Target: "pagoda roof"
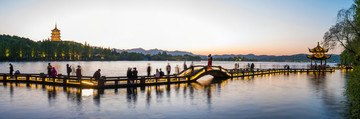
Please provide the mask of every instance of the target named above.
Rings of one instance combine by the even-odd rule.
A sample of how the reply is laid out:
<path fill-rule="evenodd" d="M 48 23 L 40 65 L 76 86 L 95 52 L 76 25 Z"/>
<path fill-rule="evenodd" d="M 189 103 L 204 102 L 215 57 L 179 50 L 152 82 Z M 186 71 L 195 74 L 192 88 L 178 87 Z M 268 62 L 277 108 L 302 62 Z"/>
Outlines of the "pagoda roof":
<path fill-rule="evenodd" d="M 332 55 L 320 54 L 313 54 L 311 55 L 307 55 L 307 58 L 314 60 L 325 60 L 330 58 L 331 56 Z"/>
<path fill-rule="evenodd" d="M 57 24 L 55 24 L 55 28 L 51 31 L 59 31 L 61 30 L 57 29 Z"/>
<path fill-rule="evenodd" d="M 313 52 L 311 53 L 316 52 L 324 52 L 324 53 L 328 52 L 328 49 L 323 48 L 319 45 L 319 41 L 317 45 L 315 48 L 311 49 L 309 49 L 309 52 Z"/>

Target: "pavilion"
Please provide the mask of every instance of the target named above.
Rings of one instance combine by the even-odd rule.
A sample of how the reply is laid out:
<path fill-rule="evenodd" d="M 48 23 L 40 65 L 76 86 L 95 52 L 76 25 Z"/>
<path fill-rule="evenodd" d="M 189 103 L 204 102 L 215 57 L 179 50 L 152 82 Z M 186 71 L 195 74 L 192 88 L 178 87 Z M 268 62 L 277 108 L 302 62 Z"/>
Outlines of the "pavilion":
<path fill-rule="evenodd" d="M 325 62 L 325 68 L 326 66 L 326 59 L 328 59 L 332 56 L 331 55 L 327 55 L 324 53 L 328 52 L 328 49 L 323 48 L 319 45 L 319 41 L 318 44 L 315 48 L 311 49 L 309 47 L 309 52 L 313 53 L 311 55 L 307 55 L 307 58 L 311 59 L 311 68 L 313 68 L 312 60 L 313 61 L 314 59 L 315 63 L 315 67 L 317 67 L 316 61 L 319 60 L 321 61 L 321 65 L 319 66 L 323 67 L 323 59 Z"/>

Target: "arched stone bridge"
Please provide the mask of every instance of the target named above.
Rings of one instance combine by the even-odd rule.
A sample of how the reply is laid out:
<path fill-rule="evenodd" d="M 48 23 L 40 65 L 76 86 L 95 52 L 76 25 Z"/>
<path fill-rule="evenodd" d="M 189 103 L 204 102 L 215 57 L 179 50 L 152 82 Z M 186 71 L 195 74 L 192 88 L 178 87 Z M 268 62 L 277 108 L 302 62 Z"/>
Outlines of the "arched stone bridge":
<path fill-rule="evenodd" d="M 196 80 L 202 77 L 203 76 L 207 75 L 211 75 L 217 78 L 227 78 L 231 77 L 231 73 L 229 73 L 227 69 L 225 69 L 220 66 L 195 66 L 188 68 L 188 69 L 181 72 L 180 73 L 178 76 L 183 77 L 189 77 L 191 81 L 192 80 Z"/>

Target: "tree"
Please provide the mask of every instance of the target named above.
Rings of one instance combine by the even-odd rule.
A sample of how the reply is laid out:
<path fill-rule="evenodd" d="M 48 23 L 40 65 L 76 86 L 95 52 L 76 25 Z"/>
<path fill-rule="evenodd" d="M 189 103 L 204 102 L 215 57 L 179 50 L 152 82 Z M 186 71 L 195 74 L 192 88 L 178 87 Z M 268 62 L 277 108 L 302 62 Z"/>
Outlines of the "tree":
<path fill-rule="evenodd" d="M 352 58 L 355 58 L 353 63 L 355 64 L 359 64 L 360 60 L 359 54 L 360 54 L 359 44 L 360 40 L 360 20 L 358 8 L 358 4 L 355 4 L 348 9 L 343 9 L 338 12 L 337 19 L 337 23 L 333 26 L 330 27 L 329 31 L 326 32 L 323 38 L 324 39 L 322 43 L 325 47 L 332 49 L 340 45 L 342 47 L 343 47 L 346 52 L 351 54 L 355 57 Z M 354 1 L 359 4 L 359 0 Z M 342 56 L 346 56 L 348 55 L 344 55 Z"/>

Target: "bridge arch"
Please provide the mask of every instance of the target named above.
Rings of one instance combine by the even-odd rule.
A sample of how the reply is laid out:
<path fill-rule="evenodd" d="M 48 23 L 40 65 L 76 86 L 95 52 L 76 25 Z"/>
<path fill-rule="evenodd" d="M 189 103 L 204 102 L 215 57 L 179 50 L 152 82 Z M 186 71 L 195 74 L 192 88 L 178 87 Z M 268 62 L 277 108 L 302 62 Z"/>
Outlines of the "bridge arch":
<path fill-rule="evenodd" d="M 229 78 L 231 75 L 228 71 L 220 66 L 209 66 L 211 67 L 205 66 L 193 66 L 195 67 L 191 67 L 185 70 L 181 73 L 180 72 L 180 76 L 186 76 L 190 78 L 190 80 L 196 80 L 202 77 L 203 76 L 207 75 L 211 75 L 218 78 Z"/>

